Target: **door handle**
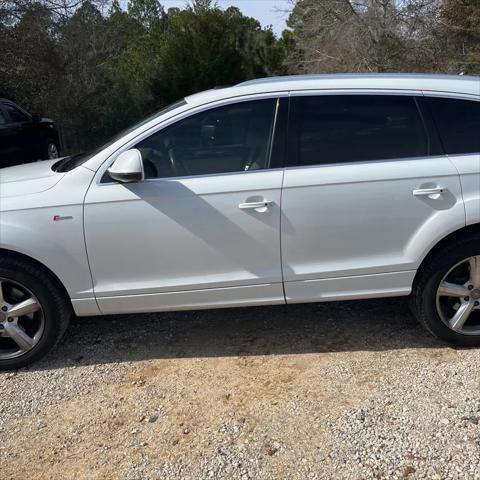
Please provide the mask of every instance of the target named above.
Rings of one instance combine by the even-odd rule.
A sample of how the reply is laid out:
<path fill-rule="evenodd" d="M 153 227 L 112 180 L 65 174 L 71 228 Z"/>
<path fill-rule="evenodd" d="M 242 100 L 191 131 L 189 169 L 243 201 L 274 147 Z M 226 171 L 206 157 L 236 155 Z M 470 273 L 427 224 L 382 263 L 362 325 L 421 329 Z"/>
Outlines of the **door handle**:
<path fill-rule="evenodd" d="M 424 196 L 439 195 L 445 192 L 447 188 L 440 187 L 436 187 L 434 188 L 426 188 L 414 190 L 413 193 L 414 196 L 419 197 Z"/>
<path fill-rule="evenodd" d="M 266 209 L 272 205 L 273 201 L 268 200 L 264 200 L 264 201 L 253 202 L 245 203 L 241 203 L 238 205 L 239 209 L 243 210 L 252 209 Z"/>

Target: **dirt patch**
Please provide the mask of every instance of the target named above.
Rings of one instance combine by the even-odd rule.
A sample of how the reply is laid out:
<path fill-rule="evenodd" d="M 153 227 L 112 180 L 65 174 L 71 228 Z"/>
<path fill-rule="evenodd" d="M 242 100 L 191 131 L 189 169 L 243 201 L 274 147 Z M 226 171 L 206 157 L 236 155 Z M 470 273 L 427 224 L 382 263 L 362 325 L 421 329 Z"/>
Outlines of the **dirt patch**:
<path fill-rule="evenodd" d="M 437 342 L 415 324 L 402 299 L 298 306 L 85 319 L 74 322 L 61 346 L 45 361 L 17 374 L 0 374 L 0 469 L 2 479 L 170 479 L 237 478 L 241 479 L 422 478 L 478 478 L 480 434 L 479 350 L 454 350 Z"/>

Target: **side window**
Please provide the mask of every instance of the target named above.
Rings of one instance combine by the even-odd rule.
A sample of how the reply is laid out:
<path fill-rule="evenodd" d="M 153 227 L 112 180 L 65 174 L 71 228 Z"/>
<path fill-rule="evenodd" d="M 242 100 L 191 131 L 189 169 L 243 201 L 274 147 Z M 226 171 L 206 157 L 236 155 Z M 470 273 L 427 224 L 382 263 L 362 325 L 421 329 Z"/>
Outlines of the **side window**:
<path fill-rule="evenodd" d="M 29 121 L 29 119 L 24 113 L 14 106 L 8 103 L 7 102 L 4 106 L 4 107 L 10 117 L 12 123 Z"/>
<path fill-rule="evenodd" d="M 293 128 L 293 151 L 289 151 L 289 157 L 297 159 L 296 164 L 301 165 L 325 164 L 423 156 L 428 155 L 428 138 L 414 98 L 406 96 L 371 95 L 323 95 L 312 97 L 296 97 L 292 99 L 292 115 L 290 124 Z"/>
<path fill-rule="evenodd" d="M 456 154 L 475 153 L 480 152 L 480 101 L 476 101 L 444 98 L 426 97 L 434 118 L 447 154 Z"/>
<path fill-rule="evenodd" d="M 0 125 L 2 125 L 6 124 L 6 120 L 3 113 L 1 109 L 1 106 L 0 108 Z"/>
<path fill-rule="evenodd" d="M 216 108 L 193 115 L 163 129 L 137 144 L 143 158 L 146 178 L 152 178 L 236 172 L 269 168 L 275 114 L 277 99 L 267 99 L 254 101 L 242 102 Z"/>

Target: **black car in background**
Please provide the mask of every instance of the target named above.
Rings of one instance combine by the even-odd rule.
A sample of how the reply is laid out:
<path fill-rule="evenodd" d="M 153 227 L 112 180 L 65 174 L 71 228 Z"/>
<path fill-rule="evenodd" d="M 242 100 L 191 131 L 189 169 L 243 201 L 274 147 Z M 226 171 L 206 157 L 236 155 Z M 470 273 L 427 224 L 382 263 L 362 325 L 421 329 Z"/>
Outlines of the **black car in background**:
<path fill-rule="evenodd" d="M 17 105 L 10 101 L 5 99 L 0 99 L 0 168 L 6 167 L 39 160 L 58 158 L 60 151 L 60 141 L 58 133 L 52 120 L 36 115 L 32 115 L 27 112 Z"/>

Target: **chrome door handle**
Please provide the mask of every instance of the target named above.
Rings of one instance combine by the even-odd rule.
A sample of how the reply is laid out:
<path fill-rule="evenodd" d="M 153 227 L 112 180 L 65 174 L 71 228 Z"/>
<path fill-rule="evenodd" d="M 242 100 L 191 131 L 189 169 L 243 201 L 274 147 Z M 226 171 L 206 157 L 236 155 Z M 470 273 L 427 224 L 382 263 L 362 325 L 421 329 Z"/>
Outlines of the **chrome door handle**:
<path fill-rule="evenodd" d="M 430 188 L 418 189 L 413 191 L 413 195 L 419 197 L 419 196 L 423 196 L 438 195 L 444 193 L 446 190 L 446 188 L 440 187 L 436 187 L 434 188 Z"/>
<path fill-rule="evenodd" d="M 243 210 L 250 209 L 258 209 L 263 208 L 265 209 L 269 207 L 273 204 L 273 201 L 267 200 L 263 200 L 265 201 L 253 202 L 245 203 L 241 203 L 238 205 L 239 209 Z"/>

